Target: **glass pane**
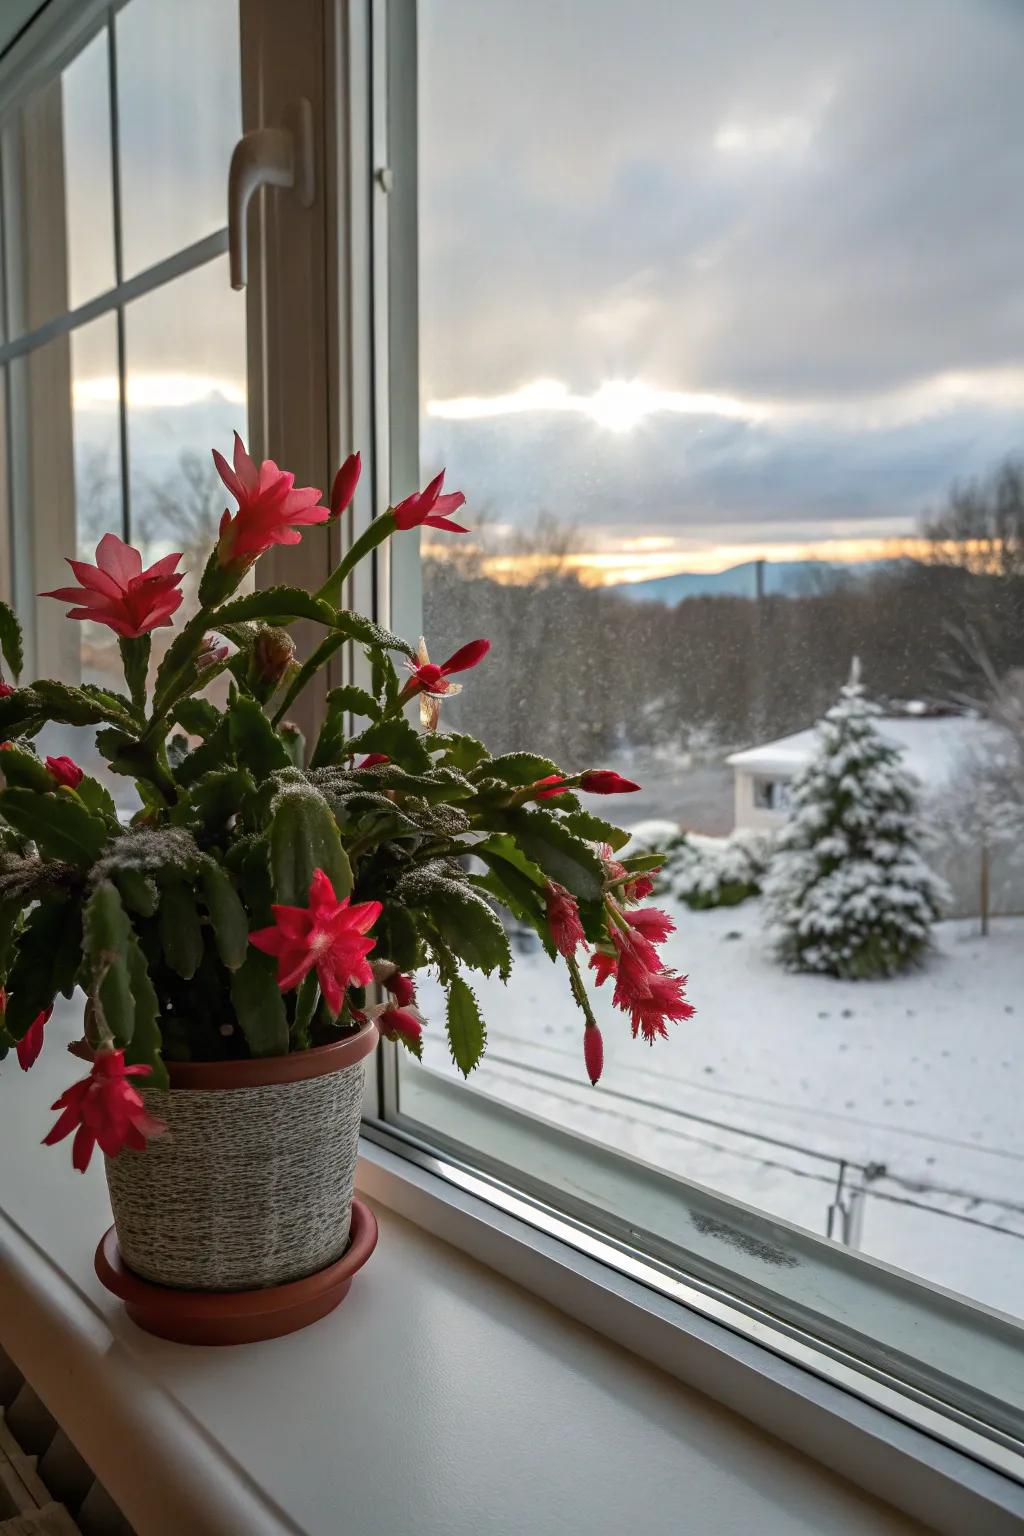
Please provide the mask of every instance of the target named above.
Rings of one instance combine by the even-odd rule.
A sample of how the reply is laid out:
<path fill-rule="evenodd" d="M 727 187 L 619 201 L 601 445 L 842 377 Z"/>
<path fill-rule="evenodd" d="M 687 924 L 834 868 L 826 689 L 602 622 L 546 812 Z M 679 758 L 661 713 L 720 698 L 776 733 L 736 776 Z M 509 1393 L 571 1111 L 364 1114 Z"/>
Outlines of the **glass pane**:
<path fill-rule="evenodd" d="M 29 672 L 66 681 L 121 686 L 116 638 L 107 627 L 63 618 L 70 604 L 35 598 L 34 593 L 77 584 L 65 563 L 66 556 L 93 561 L 96 544 L 105 531 L 122 532 L 122 505 L 118 423 L 116 324 L 114 315 L 107 315 L 32 352 L 10 365 L 15 414 L 16 518 L 20 557 L 31 574 L 32 586 L 24 601 L 23 621 L 35 646 Z M 69 754 L 91 773 L 107 773 L 94 748 L 92 730 L 53 725 L 40 734 L 37 745 L 42 753 Z M 132 794 L 128 781 L 111 777 L 109 783 L 119 801 L 127 804 Z"/>
<path fill-rule="evenodd" d="M 119 122 L 124 272 L 129 277 L 225 225 L 227 172 L 233 146 L 241 133 L 240 66 L 238 0 L 177 0 L 170 6 L 163 0 L 132 0 L 116 17 Z"/>
<path fill-rule="evenodd" d="M 1020 10 L 959 0 L 890 5 L 607 2 L 593 7 L 438 0 L 420 11 L 419 242 L 421 481 L 447 465 L 447 486 L 467 491 L 473 536 L 424 539 L 423 614 L 432 657 L 486 634 L 493 653 L 445 713 L 496 751 L 530 747 L 572 771 L 611 766 L 643 785 L 639 793 L 589 806 L 623 820 L 641 844 L 673 844 L 670 873 L 656 899 L 677 924 L 663 955 L 688 978 L 697 1017 L 645 1050 L 603 990 L 592 992 L 606 1047 L 600 1089 L 588 1086 L 568 984 L 529 934 L 515 932 L 512 984 L 479 983 L 490 1046 L 474 1085 L 490 1095 L 1020 1317 L 1024 1312 L 1024 1219 L 1018 1193 L 1024 1141 L 1015 1092 L 1024 983 L 1024 752 L 1020 732 L 1024 671 L 1024 353 L 1015 316 L 1024 304 L 1024 225 L 1014 196 L 1024 105 L 1012 82 L 1024 34 Z M 815 780 L 808 765 L 829 746 L 816 732 L 858 657 L 871 731 L 889 765 L 877 790 L 862 759 L 851 803 L 895 805 L 905 773 L 913 811 L 889 846 L 869 828 L 831 850 L 876 879 L 865 910 L 832 886 L 813 818 L 840 825 L 835 751 Z M 816 949 L 770 918 L 764 887 L 784 896 L 782 838 L 811 871 L 797 915 L 823 937 Z M 450 1075 L 440 988 L 426 984 L 428 1069 Z M 905 913 L 917 904 L 929 942 L 912 933 Z M 851 962 L 828 937 L 829 924 L 849 936 Z"/>
<path fill-rule="evenodd" d="M 35 92 L 4 129 L 5 171 L 20 220 L 8 223 L 7 260 L 11 333 L 27 331 L 113 287 L 115 279 L 107 32 L 100 31 L 60 75 Z"/>
<path fill-rule="evenodd" d="M 142 550 L 147 564 L 174 550 L 183 552 L 185 612 L 193 606 L 199 577 L 225 505 L 223 487 L 213 466 L 212 447 L 229 454 L 234 430 L 246 436 L 245 296 L 230 291 L 226 258 L 220 258 L 137 300 L 126 309 L 127 401 L 132 539 Z M 161 637 L 173 635 L 169 629 L 154 633 L 154 652 L 161 652 Z"/>

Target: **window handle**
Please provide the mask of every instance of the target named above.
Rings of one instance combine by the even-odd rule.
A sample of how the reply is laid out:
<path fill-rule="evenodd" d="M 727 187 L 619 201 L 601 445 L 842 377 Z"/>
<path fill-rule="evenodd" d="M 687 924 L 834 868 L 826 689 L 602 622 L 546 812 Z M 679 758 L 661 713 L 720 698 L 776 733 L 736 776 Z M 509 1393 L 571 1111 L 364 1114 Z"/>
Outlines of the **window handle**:
<path fill-rule="evenodd" d="M 246 286 L 248 273 L 247 212 L 251 198 L 263 186 L 292 188 L 301 206 L 309 208 L 314 202 L 314 171 L 312 109 L 309 100 L 303 98 L 287 104 L 280 127 L 260 127 L 244 134 L 236 143 L 231 158 L 228 181 L 228 224 L 230 279 L 232 289 L 241 290 Z"/>

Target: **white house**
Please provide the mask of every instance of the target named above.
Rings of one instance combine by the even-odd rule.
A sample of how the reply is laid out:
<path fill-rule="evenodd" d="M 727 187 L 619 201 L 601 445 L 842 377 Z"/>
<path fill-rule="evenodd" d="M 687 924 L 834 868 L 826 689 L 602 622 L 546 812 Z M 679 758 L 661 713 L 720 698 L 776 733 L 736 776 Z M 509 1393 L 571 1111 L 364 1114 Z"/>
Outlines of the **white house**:
<path fill-rule="evenodd" d="M 949 785 L 967 760 L 993 751 L 999 742 L 998 732 L 986 721 L 966 715 L 929 715 L 914 712 L 878 718 L 880 733 L 901 751 L 904 768 L 914 776 L 926 798 L 939 793 Z M 786 818 L 789 783 L 810 758 L 814 749 L 816 732 L 813 727 L 731 755 L 725 760 L 734 769 L 735 827 L 770 831 Z"/>
<path fill-rule="evenodd" d="M 925 714 L 923 706 L 910 705 L 904 713 L 878 717 L 879 732 L 900 750 L 904 767 L 918 783 L 927 817 L 929 805 L 937 808 L 971 764 L 999 758 L 1004 752 L 1001 733 L 987 721 L 968 715 Z M 813 754 L 816 733 L 813 727 L 730 755 L 726 760 L 734 773 L 735 827 L 767 832 L 785 822 L 791 781 Z M 957 915 L 975 915 L 979 909 L 980 848 L 976 855 L 936 833 L 931 862 L 950 884 L 954 897 L 953 911 Z M 993 849 L 990 856 L 991 912 L 1024 912 L 1024 865 L 1005 847 Z"/>

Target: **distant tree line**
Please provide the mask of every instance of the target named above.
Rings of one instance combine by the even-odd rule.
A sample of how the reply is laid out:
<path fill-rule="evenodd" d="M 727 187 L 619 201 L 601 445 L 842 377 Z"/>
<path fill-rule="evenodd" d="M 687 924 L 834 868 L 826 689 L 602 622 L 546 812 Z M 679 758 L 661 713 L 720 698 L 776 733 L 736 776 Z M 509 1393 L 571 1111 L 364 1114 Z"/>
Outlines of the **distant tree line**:
<path fill-rule="evenodd" d="M 954 489 L 945 507 L 921 522 L 925 550 L 860 579 L 841 578 L 797 596 L 700 596 L 675 605 L 631 602 L 610 590 L 583 586 L 564 560 L 573 540 L 564 528 L 544 519 L 533 536 L 519 535 L 517 556 L 539 556 L 537 577 L 528 585 L 508 585 L 485 574 L 488 558 L 499 547 L 484 530 L 472 545 L 424 562 L 424 620 L 432 657 L 442 658 L 468 638 L 486 634 L 493 642 L 493 661 L 468 679 L 465 694 L 446 707 L 451 723 L 482 737 L 494 751 L 511 750 L 526 736 L 569 769 L 607 758 L 624 745 L 716 754 L 806 727 L 830 706 L 857 654 L 873 697 L 992 706 L 995 697 L 1024 666 L 1024 467 L 1013 460 L 982 482 Z"/>

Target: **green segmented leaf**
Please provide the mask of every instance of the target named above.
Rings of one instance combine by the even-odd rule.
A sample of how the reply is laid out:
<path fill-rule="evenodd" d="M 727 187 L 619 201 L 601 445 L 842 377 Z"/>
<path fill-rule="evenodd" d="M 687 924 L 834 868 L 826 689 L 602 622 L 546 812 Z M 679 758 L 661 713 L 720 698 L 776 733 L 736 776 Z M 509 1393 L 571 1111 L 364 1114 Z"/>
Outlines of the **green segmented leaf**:
<path fill-rule="evenodd" d="M 245 909 L 228 874 L 214 859 L 204 859 L 200 869 L 200 878 L 205 903 L 210 919 L 216 945 L 222 962 L 228 970 L 237 971 L 245 961 L 249 946 L 249 924 Z"/>
<path fill-rule="evenodd" d="M 0 602 L 0 653 L 16 683 L 24 664 L 21 626 L 12 608 L 5 602 Z"/>
<path fill-rule="evenodd" d="M 33 736 L 46 722 L 46 707 L 30 687 L 21 687 L 5 697 L 0 698 L 0 740 L 8 740 L 20 736 Z"/>
<path fill-rule="evenodd" d="M 374 926 L 373 932 L 377 942 L 374 957 L 389 960 L 402 971 L 409 972 L 417 969 L 421 956 L 421 946 L 415 919 L 406 907 L 388 902 Z"/>
<path fill-rule="evenodd" d="M 125 907 L 143 917 L 151 917 L 155 915 L 159 904 L 159 892 L 155 880 L 150 876 L 137 869 L 129 867 L 121 867 L 114 872 L 113 878 Z"/>
<path fill-rule="evenodd" d="M 608 845 L 614 852 L 623 847 L 629 840 L 630 834 L 588 811 L 581 808 L 569 811 L 561 816 L 561 820 L 573 833 L 586 840 Z"/>
<path fill-rule="evenodd" d="M 0 759 L 0 774 L 7 787 L 20 787 L 41 794 L 48 794 L 56 790 L 56 782 L 35 752 L 15 743 L 7 745 Z"/>
<path fill-rule="evenodd" d="M 448 991 L 446 1026 L 452 1059 L 465 1077 L 474 1069 L 483 1053 L 486 1042 L 486 1028 L 475 996 L 468 984 L 459 976 L 455 976 L 449 984 Z"/>
<path fill-rule="evenodd" d="M 442 753 L 441 763 L 467 773 L 489 760 L 489 753 L 485 745 L 472 736 L 460 733 L 427 735 L 421 738 L 423 746 L 429 754 Z"/>
<path fill-rule="evenodd" d="M 237 1021 L 253 1056 L 273 1056 L 286 1054 L 289 1049 L 288 1021 L 284 1001 L 276 980 L 276 965 L 270 957 L 250 948 L 245 963 L 231 976 L 230 991 Z"/>
<path fill-rule="evenodd" d="M 257 782 L 261 780 L 277 769 L 293 766 L 289 753 L 266 715 L 254 699 L 239 696 L 230 704 L 227 715 L 229 737 L 234 754 L 239 762 L 247 767 Z"/>
<path fill-rule="evenodd" d="M 105 880 L 98 883 L 83 911 L 83 946 L 90 970 L 89 992 L 94 1006 L 119 1047 L 128 1046 L 134 1030 L 135 1004 L 128 969 L 128 948 L 131 929 L 117 890 L 111 882 Z"/>
<path fill-rule="evenodd" d="M 620 861 L 624 869 L 632 873 L 640 873 L 659 869 L 665 861 L 665 853 L 654 852 L 645 854 L 640 854 L 624 858 Z"/>
<path fill-rule="evenodd" d="M 447 945 L 465 964 L 488 975 L 496 970 L 506 980 L 512 968 L 508 938 L 500 921 L 487 901 L 469 885 L 429 870 L 424 870 L 401 883 L 401 896 L 413 907 L 427 912 L 435 928 Z"/>
<path fill-rule="evenodd" d="M 175 706 L 171 718 L 187 732 L 205 740 L 217 729 L 223 717 L 220 711 L 206 699 L 192 697 L 183 700 Z"/>
<path fill-rule="evenodd" d="M 269 588 L 263 588 L 227 603 L 216 611 L 209 619 L 210 626 L 215 627 L 244 621 L 271 620 L 277 623 L 289 623 L 299 619 L 305 619 L 325 625 L 334 626 L 336 612 L 332 605 L 314 597 L 302 588 L 281 585 Z"/>
<path fill-rule="evenodd" d="M 416 653 L 415 648 L 402 638 L 385 629 L 358 613 L 348 610 L 338 609 L 333 621 L 334 627 L 347 638 L 355 640 L 364 645 L 376 647 L 383 650 L 394 650 L 414 660 Z"/>
<path fill-rule="evenodd" d="M 75 792 L 80 800 L 85 804 L 88 810 L 109 819 L 115 825 L 119 827 L 117 808 L 113 798 L 105 786 L 87 774 L 80 782 Z"/>
<path fill-rule="evenodd" d="M 137 721 L 128 701 L 108 691 L 87 685 L 75 687 L 44 678 L 33 683 L 32 691 L 41 703 L 51 720 L 74 725 L 91 725 L 105 722 L 131 730 L 137 728 Z"/>
<path fill-rule="evenodd" d="M 314 787 L 304 784 L 286 784 L 276 795 L 271 807 L 270 855 L 274 889 L 278 902 L 288 905 L 307 906 L 312 875 L 318 867 L 327 874 L 339 899 L 351 893 L 353 882 L 351 867 L 343 846 L 333 814 L 324 797 Z"/>
<path fill-rule="evenodd" d="M 428 772 L 433 766 L 432 760 L 423 745 L 422 739 L 407 719 L 400 715 L 383 721 L 373 723 L 349 742 L 349 750 L 358 757 L 375 753 L 382 753 L 388 756 L 394 764 L 416 774 Z"/>
<path fill-rule="evenodd" d="M 535 783 L 539 779 L 562 772 L 555 763 L 548 758 L 525 752 L 512 752 L 489 760 L 480 766 L 480 774 L 511 785 L 524 786 Z"/>
<path fill-rule="evenodd" d="M 4 1022 L 8 1034 L 15 1040 L 21 1039 L 39 1012 L 51 1007 L 57 993 L 72 994 L 81 959 L 82 927 L 78 904 L 60 897 L 46 897 L 29 913 L 17 942 L 17 953 L 7 981 L 9 995 Z"/>
<path fill-rule="evenodd" d="M 539 809 L 520 808 L 503 814 L 503 822 L 527 857 L 540 867 L 549 878 L 562 885 L 579 900 L 599 900 L 603 894 L 605 871 L 600 856 L 590 844 L 577 836 L 555 815 Z"/>
<path fill-rule="evenodd" d="M 125 961 L 134 1004 L 134 1016 L 131 1037 L 125 1049 L 125 1060 L 128 1065 L 149 1065 L 152 1074 L 145 1080 L 146 1085 L 165 1092 L 170 1088 L 168 1073 L 161 1054 L 162 1038 L 159 1023 L 159 1002 L 150 977 L 145 956 L 133 931 L 129 929 L 125 943 Z"/>
<path fill-rule="evenodd" d="M 167 964 L 185 980 L 192 979 L 202 959 L 203 943 L 201 926 L 192 890 L 182 881 L 170 881 L 160 889 L 159 934 L 161 947 Z"/>
<path fill-rule="evenodd" d="M 239 767 L 226 767 L 205 773 L 192 784 L 184 798 L 172 812 L 172 818 L 178 825 L 193 825 L 199 821 L 208 837 L 218 838 L 234 816 L 243 810 L 249 798 L 255 792 L 255 784 L 247 769 Z"/>
<path fill-rule="evenodd" d="M 332 690 L 327 696 L 327 712 L 310 761 L 311 769 L 336 763 L 341 755 L 348 733 L 348 716 L 354 713 L 376 721 L 380 715 L 380 707 L 372 696 L 361 688 L 352 685 Z"/>
<path fill-rule="evenodd" d="M 44 856 L 87 867 L 99 857 L 109 839 L 109 832 L 105 823 L 67 793 L 41 795 L 28 788 L 9 788 L 0 793 L 0 814 L 22 835 L 34 840 Z"/>

